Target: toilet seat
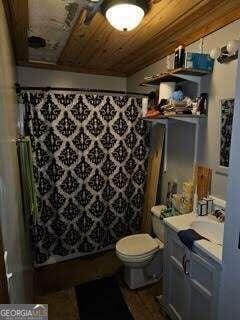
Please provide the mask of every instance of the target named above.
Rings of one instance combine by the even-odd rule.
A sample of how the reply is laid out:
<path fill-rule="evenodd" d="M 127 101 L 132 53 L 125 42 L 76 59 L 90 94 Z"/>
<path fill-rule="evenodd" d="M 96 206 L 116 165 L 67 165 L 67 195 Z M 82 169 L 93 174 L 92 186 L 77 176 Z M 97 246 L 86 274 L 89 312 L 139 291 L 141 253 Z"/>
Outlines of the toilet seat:
<path fill-rule="evenodd" d="M 124 255 L 120 253 L 117 250 L 116 252 L 117 256 L 123 261 L 130 262 L 141 262 L 151 260 L 154 255 L 154 254 L 156 251 L 143 255 L 137 256 L 130 256 Z"/>
<path fill-rule="evenodd" d="M 116 250 L 119 255 L 120 256 L 128 260 L 136 261 L 139 260 L 143 260 L 153 256 L 152 255 L 159 249 L 159 241 L 158 241 L 147 234 L 138 234 L 134 235 L 128 236 L 118 241 L 116 245 Z"/>

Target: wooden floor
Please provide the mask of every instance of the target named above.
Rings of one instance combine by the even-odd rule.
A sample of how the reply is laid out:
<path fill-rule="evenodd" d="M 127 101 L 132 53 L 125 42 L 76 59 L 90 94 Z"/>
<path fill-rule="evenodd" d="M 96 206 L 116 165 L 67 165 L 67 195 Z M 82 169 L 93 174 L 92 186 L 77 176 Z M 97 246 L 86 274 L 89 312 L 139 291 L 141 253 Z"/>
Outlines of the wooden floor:
<path fill-rule="evenodd" d="M 139 290 L 129 290 L 120 279 L 119 284 L 121 289 L 123 293 L 124 298 L 135 320 L 167 320 L 158 302 L 156 301 L 155 296 L 161 292 L 161 283 L 156 284 Z M 81 320 L 79 317 L 77 304 L 74 287 L 70 289 L 54 292 L 39 296 L 36 298 L 36 302 L 42 304 L 48 304 L 49 312 L 49 320 Z M 94 319 L 88 319 L 91 320 L 96 320 Z"/>
<path fill-rule="evenodd" d="M 135 290 L 131 290 L 120 280 L 120 286 L 125 300 L 135 320 L 166 320 L 167 318 L 161 307 L 159 303 L 155 298 L 162 293 L 162 283 L 160 282 L 154 285 L 146 287 L 141 289 Z"/>
<path fill-rule="evenodd" d="M 70 288 L 82 283 L 90 281 L 95 279 L 104 277 L 112 275 L 117 273 L 122 266 L 121 262 L 118 259 L 115 254 L 115 250 L 111 250 L 106 252 L 94 255 L 90 255 L 85 257 L 72 260 L 65 261 L 60 263 L 53 264 L 42 267 L 35 270 L 35 292 L 41 295 L 46 293 L 59 291 Z"/>
<path fill-rule="evenodd" d="M 104 253 L 50 265 L 43 267 L 37 269 L 35 273 L 36 299 L 35 303 L 48 304 L 49 308 L 49 320 L 79 320 L 78 311 L 74 287 L 75 286 L 82 283 L 112 275 L 116 275 L 125 300 L 135 320 L 166 320 L 164 314 L 158 302 L 156 301 L 155 296 L 162 294 L 162 286 L 160 282 L 152 286 L 137 290 L 130 290 L 123 281 L 121 274 L 122 266 L 115 254 L 115 249 Z"/>

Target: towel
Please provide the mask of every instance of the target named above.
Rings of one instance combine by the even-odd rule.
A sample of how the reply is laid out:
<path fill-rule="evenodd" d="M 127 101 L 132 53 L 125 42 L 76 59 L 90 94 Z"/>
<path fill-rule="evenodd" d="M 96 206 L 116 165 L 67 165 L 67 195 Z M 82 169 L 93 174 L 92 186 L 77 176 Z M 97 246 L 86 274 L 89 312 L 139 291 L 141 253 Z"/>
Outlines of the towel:
<path fill-rule="evenodd" d="M 33 171 L 32 154 L 31 142 L 29 137 L 21 138 L 18 144 L 18 151 L 20 170 L 21 175 L 22 193 L 24 211 L 29 214 L 33 216 L 33 221 L 36 223 L 38 212 L 38 206 L 36 188 L 35 184 Z"/>
<path fill-rule="evenodd" d="M 195 231 L 192 229 L 186 229 L 188 230 L 183 230 L 178 232 L 178 236 L 179 238 L 182 242 L 188 249 L 192 251 L 193 245 L 194 245 L 194 241 L 198 241 L 199 240 L 204 239 L 208 240 L 206 238 L 200 235 Z"/>

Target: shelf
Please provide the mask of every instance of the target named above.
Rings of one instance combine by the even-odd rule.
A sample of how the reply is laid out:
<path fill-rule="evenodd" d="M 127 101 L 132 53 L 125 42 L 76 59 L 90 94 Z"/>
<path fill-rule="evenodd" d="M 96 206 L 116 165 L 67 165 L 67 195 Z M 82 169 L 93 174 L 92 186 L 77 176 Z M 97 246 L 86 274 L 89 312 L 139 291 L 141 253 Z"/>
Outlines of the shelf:
<path fill-rule="evenodd" d="M 168 72 L 164 73 L 161 74 L 148 80 L 143 81 L 140 85 L 143 86 L 147 86 L 158 85 L 162 82 L 177 82 L 188 81 L 199 82 L 195 80 L 205 75 L 207 75 L 211 73 L 211 71 L 202 70 L 198 69 L 194 69 L 178 68 L 180 69 L 169 70 Z"/>
<path fill-rule="evenodd" d="M 193 163 L 195 167 L 198 159 L 198 155 L 199 139 L 200 133 L 205 127 L 207 115 L 203 114 L 202 115 L 182 114 L 174 114 L 176 115 L 161 116 L 154 118 L 142 118 L 146 121 L 150 122 L 154 125 L 159 123 L 165 126 L 164 153 L 164 172 L 168 171 L 167 170 L 168 158 L 168 143 L 169 131 L 172 128 L 171 123 L 182 122 L 182 125 L 186 125 L 188 123 L 193 125 L 195 130 L 194 139 L 194 148 Z M 202 77 L 211 74 L 211 71 L 200 70 L 196 69 L 192 69 L 180 68 L 181 69 L 169 70 L 167 72 L 156 76 L 141 83 L 141 86 L 159 86 L 163 82 L 186 82 L 183 84 L 191 85 L 190 88 L 194 88 L 195 92 L 194 96 L 200 96 L 204 91 L 206 87 L 206 81 L 204 81 L 204 87 L 203 84 Z M 190 89 L 191 95 L 192 93 Z"/>
<path fill-rule="evenodd" d="M 155 123 L 160 123 L 165 124 L 169 121 L 168 120 L 172 121 L 171 120 L 186 122 L 195 124 L 197 122 L 201 120 L 207 119 L 207 116 L 205 115 L 187 115 L 183 114 L 185 115 L 178 115 L 166 116 L 162 116 L 155 118 L 142 118 L 146 121 L 149 121 Z"/>
<path fill-rule="evenodd" d="M 161 124 L 165 126 L 165 136 L 164 145 L 165 143 L 164 152 L 164 172 L 168 171 L 167 170 L 168 156 L 168 144 L 169 128 L 169 124 L 173 121 L 179 121 L 187 123 L 193 124 L 195 129 L 194 146 L 194 154 L 193 161 L 194 165 L 197 163 L 198 155 L 199 135 L 200 129 L 204 124 L 206 119 L 207 119 L 207 115 L 173 115 L 171 116 L 163 116 L 156 118 L 142 118 L 146 121 L 148 121 L 154 124 Z"/>

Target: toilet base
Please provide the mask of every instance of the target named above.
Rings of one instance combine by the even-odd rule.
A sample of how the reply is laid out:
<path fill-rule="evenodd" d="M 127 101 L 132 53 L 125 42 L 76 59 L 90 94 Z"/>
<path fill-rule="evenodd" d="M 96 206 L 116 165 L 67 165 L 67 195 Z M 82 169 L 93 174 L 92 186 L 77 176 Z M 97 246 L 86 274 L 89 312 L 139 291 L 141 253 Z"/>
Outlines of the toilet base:
<path fill-rule="evenodd" d="M 162 276 L 163 272 L 163 250 L 159 250 L 155 255 L 152 261 L 147 266 L 140 268 L 136 268 L 128 266 L 124 266 L 124 280 L 130 289 L 135 289 L 143 287 L 154 283 L 160 280 Z"/>

